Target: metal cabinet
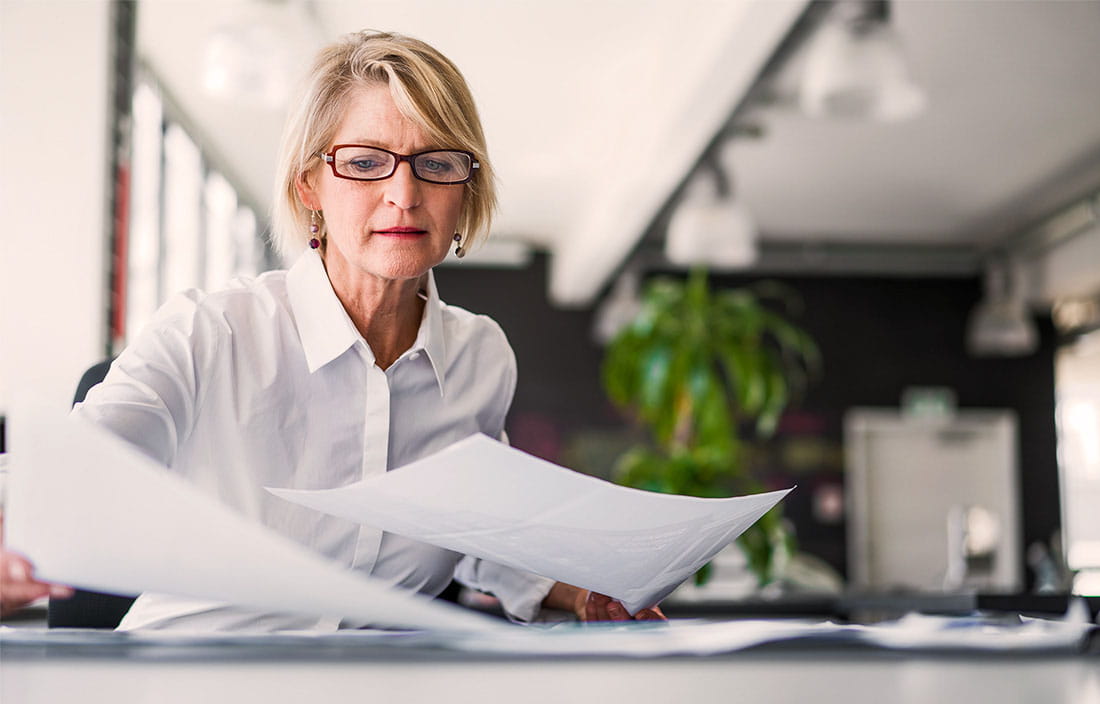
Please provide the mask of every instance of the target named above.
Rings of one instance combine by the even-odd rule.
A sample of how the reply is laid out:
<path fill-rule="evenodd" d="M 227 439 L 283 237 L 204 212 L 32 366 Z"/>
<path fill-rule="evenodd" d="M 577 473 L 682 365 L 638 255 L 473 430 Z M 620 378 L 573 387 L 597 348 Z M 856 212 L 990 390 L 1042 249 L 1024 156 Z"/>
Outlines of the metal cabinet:
<path fill-rule="evenodd" d="M 910 417 L 897 410 L 853 409 L 845 417 L 845 438 L 850 586 L 859 589 L 882 590 L 900 589 L 930 591 L 977 589 L 992 591 L 1017 591 L 1022 585 L 1016 418 L 1011 411 L 962 410 L 941 418 Z"/>

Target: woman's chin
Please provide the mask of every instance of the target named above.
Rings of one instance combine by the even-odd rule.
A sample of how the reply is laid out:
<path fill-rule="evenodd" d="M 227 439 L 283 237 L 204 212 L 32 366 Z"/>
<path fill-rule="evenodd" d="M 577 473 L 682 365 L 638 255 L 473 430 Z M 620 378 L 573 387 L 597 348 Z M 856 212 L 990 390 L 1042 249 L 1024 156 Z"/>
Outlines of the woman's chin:
<path fill-rule="evenodd" d="M 426 256 L 421 253 L 416 255 L 375 257 L 368 258 L 364 267 L 376 275 L 383 278 L 401 280 L 419 278 L 440 262 L 442 258 Z"/>
<path fill-rule="evenodd" d="M 419 278 L 445 258 L 446 251 L 441 253 L 425 246 L 417 246 L 413 243 L 405 242 L 395 238 L 393 242 L 370 241 L 360 249 L 352 253 L 350 257 L 343 256 L 339 248 L 326 253 L 326 260 L 330 260 L 333 255 L 345 260 L 351 270 L 357 269 L 364 273 L 386 279 L 403 280 Z"/>

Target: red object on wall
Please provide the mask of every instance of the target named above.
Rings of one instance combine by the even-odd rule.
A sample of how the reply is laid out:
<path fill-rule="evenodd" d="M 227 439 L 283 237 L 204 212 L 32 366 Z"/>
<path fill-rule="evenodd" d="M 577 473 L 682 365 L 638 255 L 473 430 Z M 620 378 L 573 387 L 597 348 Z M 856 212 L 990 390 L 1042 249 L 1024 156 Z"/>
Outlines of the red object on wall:
<path fill-rule="evenodd" d="M 121 160 L 116 170 L 113 227 L 113 249 L 111 253 L 110 312 L 109 330 L 112 352 L 116 352 L 121 346 L 125 336 L 127 277 L 128 269 L 128 234 L 129 214 L 130 170 L 128 162 Z"/>

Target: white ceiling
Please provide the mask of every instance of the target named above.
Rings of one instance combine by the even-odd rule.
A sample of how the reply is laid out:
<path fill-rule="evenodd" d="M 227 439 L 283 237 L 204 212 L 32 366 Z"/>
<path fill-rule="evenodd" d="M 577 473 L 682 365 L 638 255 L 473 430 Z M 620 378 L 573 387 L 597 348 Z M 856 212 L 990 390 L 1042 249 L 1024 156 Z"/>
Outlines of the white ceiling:
<path fill-rule="evenodd" d="M 551 252 L 551 297 L 563 304 L 589 303 L 635 247 L 703 150 L 760 76 L 761 70 L 805 10 L 805 0 L 560 0 L 542 3 L 502 0 L 214 1 L 142 0 L 138 6 L 138 53 L 167 89 L 210 154 L 256 205 L 266 210 L 283 111 L 215 100 L 204 94 L 199 81 L 203 50 L 212 31 L 233 22 L 267 22 L 283 33 L 282 59 L 292 72 L 303 70 L 316 46 L 341 33 L 365 27 L 402 31 L 435 44 L 462 68 L 478 100 L 501 184 L 502 204 L 494 234 Z M 959 0 L 954 2 L 894 1 L 892 16 L 930 99 L 930 110 L 914 121 L 890 125 L 814 120 L 801 116 L 784 97 L 801 61 L 797 52 L 742 108 L 739 118 L 764 128 L 761 139 L 738 139 L 729 152 L 737 189 L 759 222 L 764 243 L 813 242 L 989 246 L 1100 184 L 1100 1 Z"/>
<path fill-rule="evenodd" d="M 892 22 L 901 36 L 918 78 L 929 96 L 929 111 L 914 120 L 894 125 L 810 119 L 783 105 L 754 111 L 754 116 L 767 127 L 764 140 L 738 142 L 733 151 L 738 184 L 769 238 L 799 240 L 814 236 L 843 241 L 896 241 L 930 243 L 988 242 L 1018 229 L 1021 220 L 1049 214 L 1045 211 L 1061 205 L 1045 191 L 1058 184 L 1057 199 L 1067 197 L 1065 190 L 1100 185 L 1100 3 L 1079 1 L 1011 2 L 893 2 Z"/>

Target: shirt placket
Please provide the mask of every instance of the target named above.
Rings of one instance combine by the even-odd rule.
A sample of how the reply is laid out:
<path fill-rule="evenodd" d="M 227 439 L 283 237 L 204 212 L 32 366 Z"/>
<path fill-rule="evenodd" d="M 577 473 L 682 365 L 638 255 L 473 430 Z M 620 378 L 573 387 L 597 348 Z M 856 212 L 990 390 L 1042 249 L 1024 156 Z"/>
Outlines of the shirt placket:
<path fill-rule="evenodd" d="M 362 479 L 387 472 L 390 420 L 390 389 L 386 373 L 374 363 L 373 355 L 367 350 L 360 349 L 366 368 L 366 399 L 363 421 Z M 354 560 L 354 568 L 368 572 L 372 571 L 378 557 L 383 531 L 363 524 L 359 531 Z"/>

